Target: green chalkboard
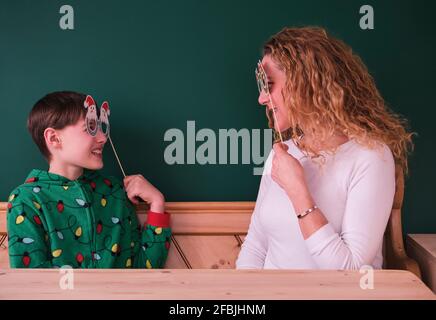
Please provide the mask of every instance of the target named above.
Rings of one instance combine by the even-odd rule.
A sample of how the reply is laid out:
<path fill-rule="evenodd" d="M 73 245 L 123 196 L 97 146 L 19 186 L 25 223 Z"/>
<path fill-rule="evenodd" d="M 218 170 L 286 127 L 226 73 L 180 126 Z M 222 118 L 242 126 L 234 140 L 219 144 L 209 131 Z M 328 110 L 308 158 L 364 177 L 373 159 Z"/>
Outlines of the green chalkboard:
<path fill-rule="evenodd" d="M 59 90 L 73 90 L 92 94 L 100 103 L 106 98 L 111 104 L 112 137 L 127 174 L 141 173 L 164 192 L 168 201 L 230 201 L 255 200 L 261 176 L 254 175 L 252 159 L 245 165 L 240 157 L 236 164 L 202 164 L 198 163 L 171 165 L 165 162 L 164 153 L 170 142 L 164 140 L 165 133 L 172 129 L 180 129 L 186 136 L 188 121 L 195 121 L 195 131 L 206 128 L 218 134 L 220 129 L 247 129 L 252 139 L 253 130 L 267 128 L 263 107 L 258 106 L 254 69 L 264 41 L 285 26 L 319 25 L 350 44 L 366 63 L 384 97 L 392 109 L 409 119 L 412 129 L 418 133 L 415 152 L 410 161 L 410 176 L 406 181 L 404 209 L 404 228 L 407 233 L 436 232 L 436 217 L 433 203 L 435 174 L 433 132 L 436 112 L 434 97 L 436 67 L 435 58 L 436 45 L 434 12 L 436 5 L 429 1 L 326 1 L 258 0 L 182 1 L 67 1 L 74 10 L 74 30 L 63 30 L 60 26 L 62 1 L 28 1 L 0 1 L 0 97 L 1 119 L 0 195 L 3 202 L 12 188 L 21 183 L 32 168 L 47 168 L 46 164 L 26 130 L 26 117 L 34 103 L 46 93 Z M 361 30 L 359 8 L 366 3 L 374 8 L 374 30 Z M 105 150 L 105 173 L 122 176 L 108 144 Z"/>

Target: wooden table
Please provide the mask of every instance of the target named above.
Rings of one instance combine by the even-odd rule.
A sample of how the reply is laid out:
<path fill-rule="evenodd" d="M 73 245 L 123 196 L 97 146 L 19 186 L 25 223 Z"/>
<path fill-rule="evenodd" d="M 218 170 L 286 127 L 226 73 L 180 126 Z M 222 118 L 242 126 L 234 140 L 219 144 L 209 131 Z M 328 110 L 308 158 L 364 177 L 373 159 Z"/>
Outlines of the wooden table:
<path fill-rule="evenodd" d="M 74 290 L 61 290 L 60 283 L 66 284 L 65 275 L 54 269 L 0 269 L 0 299 L 169 299 L 193 299 L 197 300 L 222 299 L 260 299 L 264 300 L 295 299 L 435 299 L 435 295 L 411 272 L 392 270 L 374 270 L 374 289 L 360 289 L 360 282 L 362 275 L 357 271 L 339 271 L 239 270 L 209 270 L 205 269 L 189 270 L 184 269 L 152 270 L 118 270 L 112 269 L 88 270 L 78 269 L 73 271 L 74 279 Z"/>

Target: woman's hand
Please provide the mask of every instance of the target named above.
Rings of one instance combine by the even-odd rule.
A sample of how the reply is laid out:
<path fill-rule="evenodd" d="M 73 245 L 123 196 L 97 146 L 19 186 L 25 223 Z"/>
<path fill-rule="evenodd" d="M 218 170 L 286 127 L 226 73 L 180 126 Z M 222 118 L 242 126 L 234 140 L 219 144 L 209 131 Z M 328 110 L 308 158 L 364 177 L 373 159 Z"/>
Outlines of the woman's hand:
<path fill-rule="evenodd" d="M 307 197 L 308 193 L 308 189 L 305 181 L 304 170 L 299 161 L 287 152 L 288 146 L 283 143 L 276 143 L 273 147 L 275 154 L 273 158 L 271 175 L 273 179 L 280 187 L 284 189 L 291 201 L 304 197 Z"/>
<path fill-rule="evenodd" d="M 165 200 L 163 194 L 149 182 L 141 175 L 137 174 L 137 175 L 126 176 L 124 179 L 124 184 L 127 195 L 131 202 L 137 205 L 139 202 L 137 198 L 138 197 L 150 204 L 150 210 L 154 212 L 160 213 L 164 213 Z"/>

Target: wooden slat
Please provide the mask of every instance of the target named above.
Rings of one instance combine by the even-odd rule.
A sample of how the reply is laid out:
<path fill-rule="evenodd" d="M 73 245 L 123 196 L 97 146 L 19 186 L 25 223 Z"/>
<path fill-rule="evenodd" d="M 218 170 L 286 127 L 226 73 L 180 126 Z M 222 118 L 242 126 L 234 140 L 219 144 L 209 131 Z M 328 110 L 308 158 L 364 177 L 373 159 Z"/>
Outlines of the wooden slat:
<path fill-rule="evenodd" d="M 247 233 L 248 228 L 254 206 L 254 202 L 167 202 L 166 209 L 172 216 L 172 228 L 174 234 L 226 234 L 230 235 Z M 0 232 L 6 232 L 6 209 L 7 203 L 1 201 L 0 206 Z M 146 221 L 146 214 L 147 208 L 146 204 L 139 204 L 137 208 L 138 218 L 142 224 Z"/>
<path fill-rule="evenodd" d="M 165 266 L 165 268 L 170 269 L 187 269 L 187 267 L 179 252 L 176 248 L 174 244 L 175 243 L 171 243 L 171 246 L 169 251 L 167 260 Z"/>
<path fill-rule="evenodd" d="M 196 235 L 194 236 L 175 236 L 178 242 L 193 269 L 200 269 L 204 268 L 209 269 L 235 269 L 235 262 L 240 250 L 238 242 L 234 236 L 200 236 Z"/>
<path fill-rule="evenodd" d="M 6 238 L 2 246 L 0 246 L 0 269 L 10 268 L 9 267 L 9 257 L 7 248 L 8 242 L 8 241 Z"/>
<path fill-rule="evenodd" d="M 255 202 L 167 202 L 166 209 L 171 215 L 171 224 L 173 232 L 172 244 L 166 264 L 166 268 L 176 269 L 197 268 L 234 268 L 236 259 L 240 249 L 240 244 L 236 237 L 240 236 L 244 237 L 247 232 Z M 148 206 L 142 202 L 136 207 L 138 218 L 141 223 L 146 222 Z M 2 202 L 0 206 L 0 231 L 6 232 L 6 211 L 7 203 Z M 0 249 L 0 267 L 6 268 L 10 265 L 6 249 Z"/>
<path fill-rule="evenodd" d="M 7 206 L 7 202 L 0 202 L 0 234 L 5 233 L 7 232 L 6 217 Z"/>

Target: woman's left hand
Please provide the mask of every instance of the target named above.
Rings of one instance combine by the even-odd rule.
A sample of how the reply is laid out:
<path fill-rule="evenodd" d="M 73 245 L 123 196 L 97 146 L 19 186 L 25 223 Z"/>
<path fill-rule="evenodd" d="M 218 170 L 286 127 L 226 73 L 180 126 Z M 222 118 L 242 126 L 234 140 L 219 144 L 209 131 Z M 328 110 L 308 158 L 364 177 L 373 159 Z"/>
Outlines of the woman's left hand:
<path fill-rule="evenodd" d="M 288 196 L 291 200 L 298 196 L 307 192 L 307 187 L 305 179 L 304 170 L 302 166 L 298 160 L 287 152 L 288 146 L 283 143 L 276 143 L 273 147 L 275 154 L 272 161 L 272 169 L 271 174 L 272 178 L 280 187 L 284 189 Z"/>

